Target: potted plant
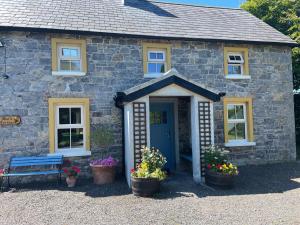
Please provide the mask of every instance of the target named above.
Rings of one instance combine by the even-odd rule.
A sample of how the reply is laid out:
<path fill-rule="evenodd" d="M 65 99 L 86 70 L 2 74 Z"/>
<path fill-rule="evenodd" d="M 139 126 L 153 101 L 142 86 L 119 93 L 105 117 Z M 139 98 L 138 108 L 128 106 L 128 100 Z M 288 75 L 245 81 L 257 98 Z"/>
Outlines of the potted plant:
<path fill-rule="evenodd" d="M 69 160 L 65 160 L 64 162 L 64 166 L 67 166 L 63 168 L 64 173 L 68 176 L 66 178 L 66 182 L 68 186 L 69 187 L 75 187 L 77 180 L 78 175 L 80 172 L 80 168 L 76 166 L 72 166 L 70 161 Z"/>
<path fill-rule="evenodd" d="M 115 173 L 116 169 L 115 168 L 118 163 L 118 161 L 112 157 L 110 155 L 108 158 L 92 160 L 90 163 L 90 165 L 92 169 L 92 171 L 94 183 L 98 185 L 107 184 L 114 182 L 115 178 Z"/>
<path fill-rule="evenodd" d="M 90 164 L 92 171 L 94 183 L 98 185 L 106 184 L 111 183 L 115 180 L 115 175 L 116 167 L 118 163 L 118 160 L 117 160 L 111 156 L 108 157 L 94 160 L 93 159 L 90 163 Z M 108 147 L 114 143 L 113 131 L 108 127 L 110 126 L 100 126 L 102 127 L 98 127 L 92 134 L 92 137 L 93 143 L 96 147 L 103 148 L 107 150 Z"/>
<path fill-rule="evenodd" d="M 158 192 L 160 188 L 160 182 L 166 178 L 166 172 L 162 170 L 166 163 L 166 159 L 159 151 L 159 150 L 154 148 L 150 149 L 146 147 L 141 150 L 142 152 L 142 160 L 140 164 L 136 168 L 131 170 L 131 182 L 133 194 L 136 196 L 149 197 Z"/>
<path fill-rule="evenodd" d="M 229 188 L 233 186 L 235 176 L 237 176 L 239 172 L 238 171 L 237 166 L 233 165 L 232 163 L 228 162 L 228 156 L 227 158 L 228 151 L 225 151 L 224 149 L 217 146 L 212 145 L 205 149 L 205 154 L 204 154 L 206 166 L 205 181 L 208 185 L 214 185 L 225 188 Z"/>

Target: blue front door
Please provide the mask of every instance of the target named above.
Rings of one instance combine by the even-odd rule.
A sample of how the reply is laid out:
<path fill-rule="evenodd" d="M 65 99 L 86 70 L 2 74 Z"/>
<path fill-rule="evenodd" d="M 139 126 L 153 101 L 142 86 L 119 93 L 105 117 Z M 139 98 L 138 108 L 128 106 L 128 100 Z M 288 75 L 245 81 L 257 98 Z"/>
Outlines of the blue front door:
<path fill-rule="evenodd" d="M 160 150 L 160 151 L 167 159 L 166 169 L 171 170 L 175 170 L 175 165 L 174 132 L 174 103 L 150 103 L 150 129 L 151 147 L 154 147 Z"/>

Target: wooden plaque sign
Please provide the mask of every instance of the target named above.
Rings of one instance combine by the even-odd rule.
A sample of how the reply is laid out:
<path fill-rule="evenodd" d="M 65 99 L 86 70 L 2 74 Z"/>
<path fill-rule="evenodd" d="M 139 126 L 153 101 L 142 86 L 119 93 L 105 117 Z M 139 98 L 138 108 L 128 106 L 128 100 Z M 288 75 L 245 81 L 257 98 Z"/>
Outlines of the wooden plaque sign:
<path fill-rule="evenodd" d="M 11 125 L 16 125 L 20 124 L 21 120 L 20 116 L 0 116 L 0 126 Z"/>

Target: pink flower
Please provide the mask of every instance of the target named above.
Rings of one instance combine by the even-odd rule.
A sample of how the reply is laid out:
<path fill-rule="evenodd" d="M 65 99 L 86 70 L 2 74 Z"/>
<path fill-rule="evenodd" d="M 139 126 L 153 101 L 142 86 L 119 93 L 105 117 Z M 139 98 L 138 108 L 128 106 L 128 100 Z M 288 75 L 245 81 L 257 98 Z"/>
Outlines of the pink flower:
<path fill-rule="evenodd" d="M 213 168 L 212 167 L 211 164 L 208 164 L 207 167 L 209 169 Z"/>
<path fill-rule="evenodd" d="M 133 167 L 130 171 L 130 173 L 134 173 L 135 171 L 135 169 Z"/>
<path fill-rule="evenodd" d="M 80 168 L 76 166 L 72 166 L 72 168 L 76 173 L 80 173 Z"/>

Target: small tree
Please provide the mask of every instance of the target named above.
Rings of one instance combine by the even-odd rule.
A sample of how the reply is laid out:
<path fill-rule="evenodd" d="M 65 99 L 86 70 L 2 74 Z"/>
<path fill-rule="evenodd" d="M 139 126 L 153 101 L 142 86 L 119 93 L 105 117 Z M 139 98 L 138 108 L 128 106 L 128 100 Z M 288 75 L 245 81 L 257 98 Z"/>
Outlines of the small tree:
<path fill-rule="evenodd" d="M 92 133 L 91 138 L 95 146 L 101 148 L 106 148 L 113 144 L 114 142 L 114 138 L 113 131 L 109 126 L 105 126 L 104 125 L 97 127 Z"/>

